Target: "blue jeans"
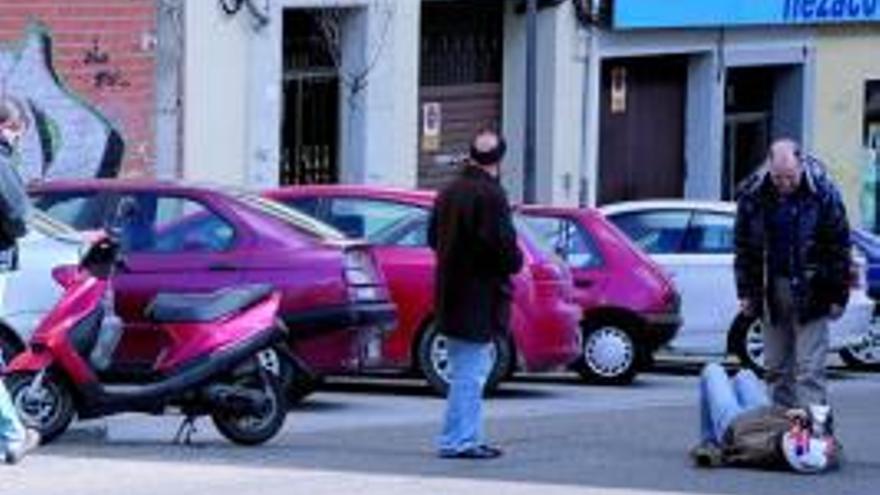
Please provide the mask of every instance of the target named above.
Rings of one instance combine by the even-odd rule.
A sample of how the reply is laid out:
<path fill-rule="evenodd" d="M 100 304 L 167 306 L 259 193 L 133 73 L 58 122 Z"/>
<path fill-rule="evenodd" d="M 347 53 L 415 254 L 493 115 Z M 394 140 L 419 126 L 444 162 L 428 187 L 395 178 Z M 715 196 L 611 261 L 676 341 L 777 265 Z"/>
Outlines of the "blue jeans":
<path fill-rule="evenodd" d="M 730 380 L 722 367 L 714 362 L 705 366 L 702 372 L 700 383 L 701 441 L 721 444 L 724 433 L 736 417 L 742 413 L 756 408 L 769 405 L 770 401 L 765 385 L 751 370 L 741 370 Z"/>
<path fill-rule="evenodd" d="M 17 446 L 25 441 L 25 429 L 18 416 L 17 411 L 5 386 L 0 380 L 0 453 L 6 452 L 10 447 Z"/>
<path fill-rule="evenodd" d="M 484 388 L 492 366 L 492 343 L 476 343 L 452 338 L 448 338 L 447 349 L 451 376 L 443 429 L 437 441 L 437 447 L 442 452 L 460 452 L 483 444 L 482 411 L 482 397 Z"/>

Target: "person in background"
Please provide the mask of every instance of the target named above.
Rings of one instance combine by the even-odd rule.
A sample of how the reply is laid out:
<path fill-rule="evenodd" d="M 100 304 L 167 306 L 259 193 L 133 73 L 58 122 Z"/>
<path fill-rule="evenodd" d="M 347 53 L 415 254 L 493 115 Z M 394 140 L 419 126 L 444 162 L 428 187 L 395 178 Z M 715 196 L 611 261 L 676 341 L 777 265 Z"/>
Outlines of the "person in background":
<path fill-rule="evenodd" d="M 830 410 L 828 406 L 814 405 L 808 410 L 797 408 L 792 409 L 771 404 L 766 388 L 752 371 L 742 370 L 730 380 L 721 365 L 711 363 L 703 369 L 700 381 L 700 443 L 690 452 L 694 462 L 700 467 L 736 466 L 766 469 L 786 469 L 802 473 L 820 473 L 839 466 L 840 452 L 839 444 L 828 429 Z"/>
<path fill-rule="evenodd" d="M 849 224 L 840 193 L 821 162 L 812 157 L 802 154 L 797 144 L 789 139 L 779 139 L 771 145 L 765 165 L 744 181 L 738 191 L 736 220 L 734 229 L 736 286 L 742 315 L 765 318 L 764 331 L 766 378 L 773 403 L 789 408 L 828 404 L 825 363 L 829 344 L 828 320 L 841 317 L 848 300 L 851 272 L 851 250 Z"/>
<path fill-rule="evenodd" d="M 437 195 L 431 214 L 428 233 L 429 243 L 436 253 L 435 292 L 436 322 L 439 332 L 448 338 L 448 354 L 451 375 L 443 429 L 438 441 L 439 456 L 445 458 L 489 459 L 501 456 L 503 451 L 485 442 L 482 426 L 482 400 L 483 390 L 493 364 L 493 340 L 508 333 L 512 289 L 511 276 L 520 270 L 523 263 L 507 197 L 499 181 L 499 171 L 506 147 L 503 138 L 491 130 L 477 132 L 471 143 L 470 160 L 456 179 Z"/>
<path fill-rule="evenodd" d="M 0 251 L 6 253 L 5 258 L 14 259 L 17 240 L 27 232 L 26 222 L 29 206 L 29 201 L 22 182 L 13 164 L 13 159 L 17 142 L 28 127 L 20 103 L 7 97 L 0 97 Z M 37 431 L 24 426 L 19 418 L 15 407 L 2 381 L 0 381 L 0 454 L 8 465 L 17 463 L 40 443 L 40 436 Z M 0 372 L 6 366 L 2 354 L 0 356 Z M 4 265 L 14 267 L 14 262 Z"/>

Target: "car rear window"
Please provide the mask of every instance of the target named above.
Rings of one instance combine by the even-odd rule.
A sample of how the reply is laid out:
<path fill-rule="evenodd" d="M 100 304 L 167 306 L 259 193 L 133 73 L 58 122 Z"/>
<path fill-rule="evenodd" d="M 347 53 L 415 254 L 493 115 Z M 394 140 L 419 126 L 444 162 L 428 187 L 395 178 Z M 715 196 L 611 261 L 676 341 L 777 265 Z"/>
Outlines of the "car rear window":
<path fill-rule="evenodd" d="M 29 226 L 33 228 L 43 235 L 59 239 L 72 239 L 78 237 L 78 232 L 68 225 L 56 220 L 39 210 L 33 209 L 29 221 Z"/>
<path fill-rule="evenodd" d="M 257 195 L 238 192 L 233 195 L 236 199 L 249 207 L 295 228 L 302 233 L 321 240 L 338 241 L 347 239 L 345 235 L 335 228 L 283 204 L 279 202 L 261 197 Z"/>

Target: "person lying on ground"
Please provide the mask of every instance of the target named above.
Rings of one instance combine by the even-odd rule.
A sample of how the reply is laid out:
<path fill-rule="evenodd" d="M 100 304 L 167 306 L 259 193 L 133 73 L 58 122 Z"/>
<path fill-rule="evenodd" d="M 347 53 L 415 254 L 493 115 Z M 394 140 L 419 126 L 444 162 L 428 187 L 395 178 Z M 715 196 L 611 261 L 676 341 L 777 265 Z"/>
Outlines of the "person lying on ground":
<path fill-rule="evenodd" d="M 839 467 L 841 450 L 831 428 L 830 408 L 826 405 L 811 405 L 809 410 L 788 408 L 772 405 L 765 386 L 751 370 L 742 370 L 731 379 L 720 365 L 713 363 L 705 366 L 700 379 L 700 412 L 701 422 L 700 443 L 690 451 L 696 465 L 703 467 L 734 466 L 796 471 L 803 473 L 818 473 Z"/>

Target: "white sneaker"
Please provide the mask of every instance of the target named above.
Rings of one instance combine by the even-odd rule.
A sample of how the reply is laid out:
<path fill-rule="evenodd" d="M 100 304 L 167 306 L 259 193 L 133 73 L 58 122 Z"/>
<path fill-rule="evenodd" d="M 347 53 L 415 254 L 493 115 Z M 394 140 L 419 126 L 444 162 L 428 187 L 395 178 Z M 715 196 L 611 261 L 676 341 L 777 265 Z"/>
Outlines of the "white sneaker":
<path fill-rule="evenodd" d="M 24 441 L 12 447 L 6 448 L 5 461 L 8 464 L 16 464 L 30 452 L 36 448 L 40 443 L 41 438 L 40 434 L 37 430 L 30 428 L 26 428 Z"/>

